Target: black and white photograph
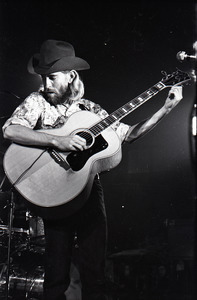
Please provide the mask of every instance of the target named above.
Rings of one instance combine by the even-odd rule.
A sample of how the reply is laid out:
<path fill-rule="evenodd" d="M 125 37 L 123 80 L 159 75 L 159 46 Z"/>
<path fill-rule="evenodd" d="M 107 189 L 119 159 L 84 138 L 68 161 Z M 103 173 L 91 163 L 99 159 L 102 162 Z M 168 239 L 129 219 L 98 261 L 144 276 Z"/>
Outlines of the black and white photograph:
<path fill-rule="evenodd" d="M 0 299 L 5 300 L 195 300 L 197 295 L 196 228 L 196 137 L 197 133 L 196 120 L 197 6 L 194 1 L 180 1 L 82 2 L 39 0 L 0 0 L 0 222 Z"/>

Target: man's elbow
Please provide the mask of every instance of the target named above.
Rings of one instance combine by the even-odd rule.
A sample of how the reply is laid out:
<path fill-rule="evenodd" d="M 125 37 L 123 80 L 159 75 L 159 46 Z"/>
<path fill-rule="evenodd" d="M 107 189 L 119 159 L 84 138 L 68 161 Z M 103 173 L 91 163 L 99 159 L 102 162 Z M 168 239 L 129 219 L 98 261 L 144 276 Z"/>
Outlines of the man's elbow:
<path fill-rule="evenodd" d="M 3 137 L 6 139 L 12 140 L 13 138 L 13 132 L 14 134 L 12 126 L 9 126 L 7 127 L 3 130 Z"/>

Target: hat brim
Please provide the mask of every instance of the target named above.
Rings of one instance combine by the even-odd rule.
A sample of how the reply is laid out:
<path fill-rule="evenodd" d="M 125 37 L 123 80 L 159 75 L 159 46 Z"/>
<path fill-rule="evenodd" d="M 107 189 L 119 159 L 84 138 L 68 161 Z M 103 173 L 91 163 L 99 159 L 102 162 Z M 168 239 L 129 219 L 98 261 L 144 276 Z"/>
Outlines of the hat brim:
<path fill-rule="evenodd" d="M 40 55 L 41 54 L 35 54 L 35 55 L 31 57 L 28 63 L 27 70 L 28 68 L 29 73 L 34 74 L 36 74 L 45 75 L 57 72 L 69 70 L 77 70 L 75 71 L 85 70 L 90 68 L 90 65 L 84 60 L 78 57 L 72 56 L 63 57 L 60 59 L 52 63 L 53 64 L 43 66 L 39 65 Z"/>

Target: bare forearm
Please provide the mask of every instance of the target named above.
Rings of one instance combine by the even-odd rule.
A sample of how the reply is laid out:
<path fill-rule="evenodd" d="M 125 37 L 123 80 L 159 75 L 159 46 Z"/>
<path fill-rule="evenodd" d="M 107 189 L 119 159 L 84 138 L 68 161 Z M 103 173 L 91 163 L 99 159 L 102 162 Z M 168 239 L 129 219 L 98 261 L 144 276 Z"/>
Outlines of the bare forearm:
<path fill-rule="evenodd" d="M 152 117 L 133 126 L 130 126 L 130 128 L 127 134 L 125 141 L 130 142 L 131 142 L 142 136 L 146 133 L 153 129 L 163 118 L 164 117 L 181 101 L 182 97 L 182 87 L 178 86 L 180 87 L 172 87 L 165 102 L 164 106 L 155 113 Z"/>
<path fill-rule="evenodd" d="M 59 136 L 51 134 L 44 132 L 38 131 L 19 125 L 10 125 L 5 129 L 4 134 L 4 138 L 8 139 L 16 143 L 22 144 L 23 145 L 40 146 L 57 148 L 62 151 L 71 151 L 82 150 L 86 149 L 86 140 L 81 137 L 78 135 Z"/>
<path fill-rule="evenodd" d="M 54 146 L 54 136 L 46 133 L 36 131 L 31 129 L 24 126 L 18 125 L 9 125 L 5 130 L 4 134 L 4 138 L 8 139 L 16 143 L 22 144 L 25 145 L 47 146 Z"/>
<path fill-rule="evenodd" d="M 154 115 L 144 122 L 144 123 L 139 129 L 137 133 L 140 136 L 146 133 L 152 129 L 154 128 L 154 126 L 158 124 L 163 118 L 164 117 L 170 112 L 163 107 L 161 109 L 157 111 Z"/>
<path fill-rule="evenodd" d="M 127 134 L 125 141 L 127 142 L 131 142 L 141 137 L 145 134 L 147 133 L 154 128 L 165 115 L 167 115 L 168 112 L 162 107 L 159 111 L 156 112 L 153 116 L 148 119 L 137 124 L 133 126 L 131 126 Z"/>

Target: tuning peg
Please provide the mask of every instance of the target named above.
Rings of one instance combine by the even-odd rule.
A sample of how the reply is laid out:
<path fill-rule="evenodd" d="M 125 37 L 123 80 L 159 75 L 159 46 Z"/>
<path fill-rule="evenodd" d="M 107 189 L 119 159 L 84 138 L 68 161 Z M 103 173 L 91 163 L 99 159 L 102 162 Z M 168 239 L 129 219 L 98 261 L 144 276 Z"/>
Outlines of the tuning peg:
<path fill-rule="evenodd" d="M 167 76 L 167 72 L 163 70 L 161 72 L 162 75 Z"/>

